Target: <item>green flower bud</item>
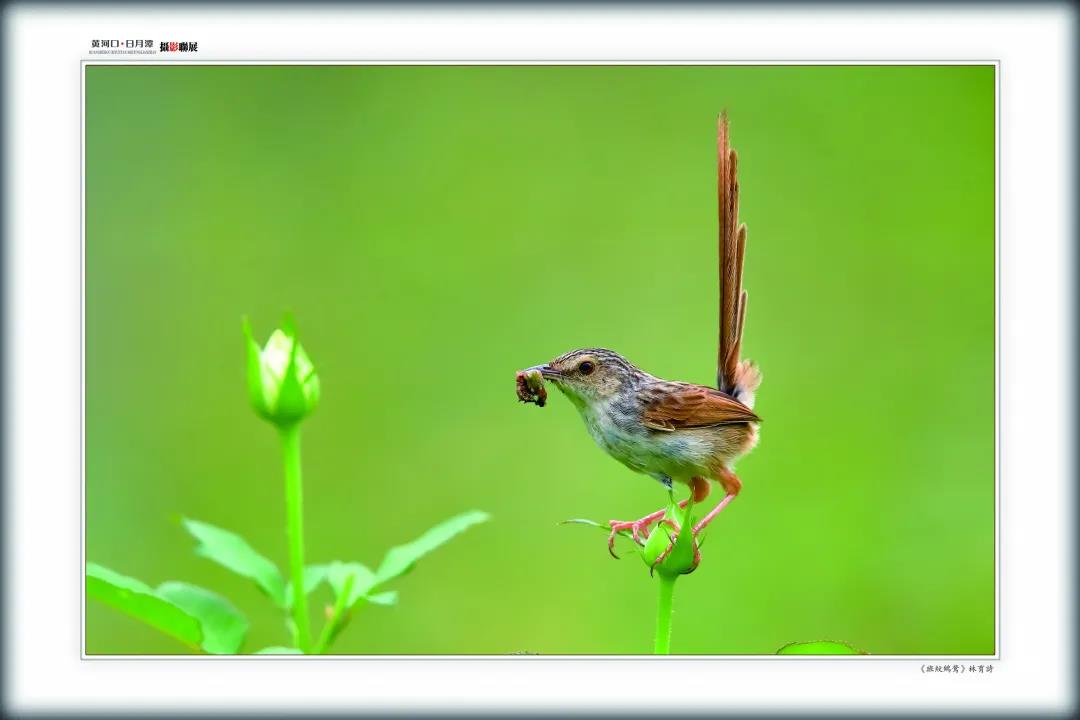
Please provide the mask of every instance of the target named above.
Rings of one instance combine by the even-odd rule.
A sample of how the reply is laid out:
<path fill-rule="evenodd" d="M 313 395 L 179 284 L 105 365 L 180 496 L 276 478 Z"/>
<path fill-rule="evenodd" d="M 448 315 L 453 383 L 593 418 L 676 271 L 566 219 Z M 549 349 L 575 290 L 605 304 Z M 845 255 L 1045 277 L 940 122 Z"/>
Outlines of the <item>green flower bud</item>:
<path fill-rule="evenodd" d="M 652 567 L 660 556 L 668 547 L 671 543 L 671 536 L 672 532 L 667 525 L 660 524 L 651 532 L 641 551 L 642 557 L 645 562 L 648 566 Z"/>
<path fill-rule="evenodd" d="M 646 564 L 655 572 L 666 575 L 690 574 L 697 566 L 695 548 L 697 541 L 693 536 L 692 529 L 691 505 L 689 505 L 682 512 L 672 500 L 663 518 L 650 535 L 642 549 L 641 554 Z M 658 564 L 656 561 L 672 543 L 671 538 L 674 533 L 670 525 L 665 522 L 669 519 L 675 519 L 682 529 L 670 550 Z"/>
<path fill-rule="evenodd" d="M 312 362 L 298 341 L 294 325 L 290 317 L 286 316 L 280 329 L 275 330 L 264 347 L 260 348 L 253 337 L 249 323 L 245 318 L 243 326 L 248 348 L 248 387 L 251 404 L 259 415 L 280 427 L 287 427 L 300 421 L 315 409 L 318 403 L 320 391 L 319 380 Z"/>

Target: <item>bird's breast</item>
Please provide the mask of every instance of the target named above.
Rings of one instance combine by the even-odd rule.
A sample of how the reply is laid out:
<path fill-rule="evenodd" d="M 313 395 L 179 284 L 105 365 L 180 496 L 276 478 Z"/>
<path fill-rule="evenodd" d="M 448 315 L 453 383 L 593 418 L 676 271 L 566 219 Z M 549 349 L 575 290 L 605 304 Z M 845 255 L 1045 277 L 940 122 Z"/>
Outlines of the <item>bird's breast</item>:
<path fill-rule="evenodd" d="M 692 434 L 686 433 L 666 433 L 650 431 L 640 422 L 640 410 L 617 402 L 582 410 L 582 415 L 589 432 L 599 446 L 616 459 L 636 471 L 654 475 L 667 475 L 673 477 L 693 476 L 706 459 L 711 448 Z"/>
<path fill-rule="evenodd" d="M 601 447 L 610 452 L 640 443 L 645 437 L 646 433 L 644 428 L 636 418 L 616 407 L 610 406 L 586 409 L 583 413 L 583 418 L 590 433 L 594 439 Z"/>

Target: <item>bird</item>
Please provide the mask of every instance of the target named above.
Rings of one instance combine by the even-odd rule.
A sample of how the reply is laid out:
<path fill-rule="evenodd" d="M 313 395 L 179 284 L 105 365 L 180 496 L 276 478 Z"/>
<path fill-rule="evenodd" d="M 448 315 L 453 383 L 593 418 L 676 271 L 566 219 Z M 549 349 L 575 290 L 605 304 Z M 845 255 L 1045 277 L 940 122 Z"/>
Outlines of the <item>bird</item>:
<path fill-rule="evenodd" d="M 742 484 L 733 465 L 758 444 L 761 419 L 753 409 L 763 374 L 754 362 L 741 358 L 741 345 L 748 298 L 742 280 L 746 241 L 746 225 L 738 222 L 737 152 L 729 147 L 729 124 L 725 111 L 718 116 L 719 317 L 716 386 L 665 380 L 640 369 L 619 353 L 605 348 L 578 348 L 526 370 L 553 384 L 578 410 L 590 435 L 605 452 L 632 470 L 656 478 L 670 493 L 675 485 L 686 486 L 690 495 L 678 505 L 703 502 L 711 491 L 710 481 L 722 486 L 725 496 L 691 528 L 695 538 L 739 494 Z M 607 547 L 613 556 L 616 533 L 629 531 L 636 542 L 648 536 L 650 525 L 656 521 L 671 523 L 677 534 L 680 530 L 672 519 L 664 519 L 665 507 L 634 521 L 611 520 Z M 695 567 L 700 558 L 695 542 Z"/>

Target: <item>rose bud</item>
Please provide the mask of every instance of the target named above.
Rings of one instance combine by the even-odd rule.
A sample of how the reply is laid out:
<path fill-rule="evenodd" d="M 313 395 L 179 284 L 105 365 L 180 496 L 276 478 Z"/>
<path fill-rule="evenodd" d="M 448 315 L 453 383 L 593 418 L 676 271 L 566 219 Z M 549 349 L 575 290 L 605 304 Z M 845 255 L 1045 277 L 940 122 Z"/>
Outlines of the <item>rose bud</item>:
<path fill-rule="evenodd" d="M 311 361 L 297 339 L 295 327 L 291 319 L 287 315 L 280 329 L 275 330 L 264 347 L 260 348 L 253 337 L 249 323 L 245 318 L 244 327 L 248 351 L 248 387 L 251 404 L 259 415 L 280 427 L 286 427 L 297 423 L 313 411 L 318 403 L 320 392 L 319 378 Z"/>

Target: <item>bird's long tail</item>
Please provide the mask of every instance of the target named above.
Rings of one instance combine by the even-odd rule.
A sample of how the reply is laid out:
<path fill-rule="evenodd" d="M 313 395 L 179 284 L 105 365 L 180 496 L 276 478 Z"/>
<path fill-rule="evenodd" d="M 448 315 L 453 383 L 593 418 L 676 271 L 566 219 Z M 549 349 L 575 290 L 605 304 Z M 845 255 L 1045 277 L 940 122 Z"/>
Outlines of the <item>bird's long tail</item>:
<path fill-rule="evenodd" d="M 753 364 L 740 358 L 742 336 L 748 295 L 742 287 L 743 266 L 746 243 L 746 225 L 738 222 L 738 209 L 737 152 L 730 148 L 727 113 L 721 112 L 718 122 L 718 209 L 719 231 L 719 276 L 720 288 L 717 372 L 717 387 L 749 407 L 753 406 L 754 394 L 761 381 L 761 373 Z"/>

